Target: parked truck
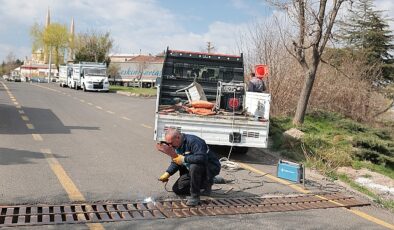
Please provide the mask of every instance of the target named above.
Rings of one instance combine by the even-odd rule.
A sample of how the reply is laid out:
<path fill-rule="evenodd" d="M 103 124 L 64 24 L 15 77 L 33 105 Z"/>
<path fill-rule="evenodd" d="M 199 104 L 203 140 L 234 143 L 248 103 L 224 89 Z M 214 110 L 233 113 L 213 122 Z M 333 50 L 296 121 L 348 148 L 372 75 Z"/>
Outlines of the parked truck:
<path fill-rule="evenodd" d="M 157 81 L 157 96 L 155 120 L 154 140 L 159 141 L 164 140 L 165 132 L 168 128 L 174 128 L 184 133 L 193 134 L 203 138 L 209 145 L 232 146 L 239 152 L 246 152 L 248 147 L 267 148 L 269 121 L 270 95 L 265 93 L 246 92 L 246 85 L 244 81 L 244 75 L 243 56 L 217 54 L 171 50 L 167 49 L 163 66 L 162 74 Z M 192 113 L 189 107 L 193 100 L 205 100 L 214 104 L 214 108 L 203 115 Z"/>
<path fill-rule="evenodd" d="M 68 87 L 71 85 L 72 79 L 72 64 L 68 64 L 66 65 L 61 65 L 59 68 L 59 83 L 60 87 Z"/>
<path fill-rule="evenodd" d="M 72 75 L 71 80 L 70 87 L 77 90 L 81 88 L 85 91 L 102 91 L 109 92 L 109 83 L 107 75 L 107 68 L 105 63 L 85 62 L 81 62 L 77 64 L 73 64 L 72 69 Z"/>

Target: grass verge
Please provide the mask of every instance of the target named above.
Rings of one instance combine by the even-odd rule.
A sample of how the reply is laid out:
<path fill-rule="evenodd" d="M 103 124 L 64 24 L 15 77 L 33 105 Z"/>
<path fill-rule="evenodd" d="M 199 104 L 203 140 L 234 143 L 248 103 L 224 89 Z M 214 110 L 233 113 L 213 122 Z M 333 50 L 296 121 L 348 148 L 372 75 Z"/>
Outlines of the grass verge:
<path fill-rule="evenodd" d="M 291 117 L 275 117 L 271 119 L 270 131 L 270 135 L 273 141 L 273 148 L 281 153 L 283 156 L 296 161 L 303 161 L 307 166 L 321 170 L 326 174 L 333 172 L 339 167 L 346 166 L 351 166 L 356 169 L 365 168 L 380 173 L 394 179 L 394 124 L 386 124 L 380 127 L 372 127 L 372 125 L 359 123 L 335 113 L 319 111 L 315 111 L 306 115 L 304 124 L 297 128 L 305 133 L 300 141 L 296 140 L 290 140 L 283 135 L 285 131 L 293 127 L 291 121 Z"/>
<path fill-rule="evenodd" d="M 133 93 L 138 94 L 153 96 L 156 95 L 156 88 L 145 88 L 131 87 L 119 86 L 111 85 L 110 87 L 110 91 L 113 92 L 120 91 Z"/>

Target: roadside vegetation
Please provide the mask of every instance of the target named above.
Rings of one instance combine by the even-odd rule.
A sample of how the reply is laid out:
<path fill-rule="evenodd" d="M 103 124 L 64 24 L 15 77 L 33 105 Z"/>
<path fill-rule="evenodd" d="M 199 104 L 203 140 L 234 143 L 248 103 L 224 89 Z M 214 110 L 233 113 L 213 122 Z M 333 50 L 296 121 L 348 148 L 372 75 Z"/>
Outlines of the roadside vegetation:
<path fill-rule="evenodd" d="M 378 203 L 394 212 L 394 201 L 383 199 L 365 187 L 356 183 L 344 173 L 338 173 L 337 169 L 341 167 L 351 167 L 355 169 L 365 168 L 384 175 L 394 180 L 394 121 L 367 123 L 360 123 L 337 113 L 318 111 L 308 113 L 302 126 L 297 127 L 300 131 L 304 132 L 304 136 L 300 140 L 290 139 L 282 134 L 286 131 L 293 127 L 291 117 L 275 117 L 271 119 L 270 135 L 273 142 L 272 148 L 280 153 L 282 157 L 295 161 L 302 162 L 308 167 L 316 169 L 334 180 L 338 179 L 346 183 L 354 189 L 371 197 Z"/>
<path fill-rule="evenodd" d="M 392 111 L 394 95 L 394 59 L 392 55 L 394 36 L 388 24 L 391 19 L 387 18 L 384 11 L 375 10 L 372 0 L 358 0 L 350 2 L 346 1 L 339 7 L 347 13 L 333 24 L 334 29 L 324 33 L 315 26 L 332 21 L 316 22 L 318 13 L 312 10 L 320 8 L 311 1 L 287 1 L 288 5 L 282 1 L 273 1 L 278 8 L 284 12 L 287 16 L 256 23 L 239 38 L 239 48 L 245 55 L 246 67 L 252 71 L 255 63 L 263 63 L 269 65 L 270 75 L 265 81 L 271 97 L 270 114 L 270 135 L 273 149 L 280 153 L 283 158 L 305 163 L 308 167 L 317 169 L 325 175 L 342 181 L 371 197 L 385 206 L 392 209 L 393 201 L 379 199 L 375 193 L 356 183 L 350 175 L 339 172 L 340 167 L 370 170 L 394 179 L 394 111 Z M 289 138 L 283 133 L 292 128 L 296 128 L 305 134 L 299 139 Z M 329 39 L 328 43 L 324 40 L 314 39 L 317 34 Z M 290 18 L 294 23 L 290 25 L 286 22 Z M 330 14 L 336 10 L 329 9 Z M 252 44 L 252 48 L 245 45 Z"/>
<path fill-rule="evenodd" d="M 141 95 L 154 96 L 156 95 L 156 88 L 148 88 L 130 87 L 114 85 L 111 85 L 110 88 L 110 92 L 114 92 L 119 91 L 133 93 Z"/>

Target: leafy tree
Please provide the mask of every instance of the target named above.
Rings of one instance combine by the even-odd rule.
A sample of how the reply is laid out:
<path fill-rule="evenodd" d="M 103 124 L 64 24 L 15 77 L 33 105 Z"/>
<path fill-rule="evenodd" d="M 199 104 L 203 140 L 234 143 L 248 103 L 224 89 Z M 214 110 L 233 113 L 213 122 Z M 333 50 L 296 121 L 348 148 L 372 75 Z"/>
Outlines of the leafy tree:
<path fill-rule="evenodd" d="M 33 52 L 40 48 L 47 48 L 44 50 L 50 50 L 54 51 L 54 55 L 55 63 L 58 69 L 60 64 L 64 61 L 61 57 L 64 55 L 64 51 L 68 46 L 69 38 L 69 34 L 66 26 L 58 23 L 53 23 L 44 28 L 37 24 L 34 24 L 31 29 L 30 33 L 32 37 L 33 41 L 33 45 L 32 46 Z"/>
<path fill-rule="evenodd" d="M 354 55 L 366 56 L 366 65 L 380 65 L 381 70 L 385 78 L 394 78 L 389 74 L 394 75 L 393 70 L 393 56 L 391 52 L 394 48 L 392 31 L 390 31 L 388 23 L 389 19 L 384 19 L 382 15 L 383 11 L 375 10 L 372 0 L 356 0 L 349 12 L 348 17 L 343 21 L 340 22 L 340 32 L 338 37 L 346 46 L 352 50 Z"/>
<path fill-rule="evenodd" d="M 67 48 L 69 40 L 69 34 L 65 25 L 62 25 L 57 23 L 53 23 L 46 27 L 43 34 L 43 43 L 49 47 L 49 49 L 53 49 L 55 57 L 55 63 L 57 67 L 58 69 L 59 67 L 59 63 L 64 62 L 63 58 L 61 61 L 60 59 L 64 54 L 64 50 Z"/>
<path fill-rule="evenodd" d="M 108 56 L 109 52 L 113 45 L 113 40 L 110 36 L 109 32 L 103 34 L 95 32 L 86 32 L 86 33 L 78 35 L 76 41 L 75 62 L 85 61 L 98 62 L 106 62 L 108 67 L 110 62 L 110 58 Z"/>

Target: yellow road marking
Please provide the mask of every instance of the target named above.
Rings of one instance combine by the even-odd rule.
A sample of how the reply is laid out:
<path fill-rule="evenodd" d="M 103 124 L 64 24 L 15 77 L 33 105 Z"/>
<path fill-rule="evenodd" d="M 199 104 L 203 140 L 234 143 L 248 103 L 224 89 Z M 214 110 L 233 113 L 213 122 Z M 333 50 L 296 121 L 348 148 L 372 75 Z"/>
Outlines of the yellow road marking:
<path fill-rule="evenodd" d="M 24 114 L 26 113 L 22 110 L 18 110 L 18 111 L 20 114 Z"/>
<path fill-rule="evenodd" d="M 271 179 L 272 180 L 288 186 L 296 190 L 305 194 L 310 193 L 310 191 L 306 190 L 303 188 L 297 185 L 288 182 L 282 179 L 276 177 L 272 175 L 259 170 L 253 167 L 243 163 L 239 163 L 240 166 L 245 169 L 256 173 L 264 176 Z M 357 210 L 345 208 L 343 208 L 343 209 L 353 213 L 367 220 L 377 224 L 394 230 L 394 225 L 388 223 L 384 221 L 372 216 L 367 214 L 367 213 Z M 314 196 L 327 200 L 340 206 L 344 206 L 344 205 L 338 202 L 328 199 L 323 196 L 317 195 Z"/>
<path fill-rule="evenodd" d="M 33 139 L 36 141 L 43 141 L 43 139 L 40 134 L 32 134 Z"/>
<path fill-rule="evenodd" d="M 130 119 L 124 116 L 121 117 L 121 118 L 126 120 L 130 120 Z"/>
<path fill-rule="evenodd" d="M 16 101 L 17 100 L 13 97 L 10 97 L 12 101 Z"/>
<path fill-rule="evenodd" d="M 394 225 L 392 225 L 379 219 L 369 215 L 361 211 L 353 209 L 346 209 L 349 211 L 361 217 L 370 221 L 378 224 L 382 226 L 386 227 L 390 229 L 394 229 Z"/>
<path fill-rule="evenodd" d="M 84 201 L 85 199 L 84 197 L 78 189 L 71 179 L 67 174 L 56 158 L 52 153 L 50 149 L 41 149 L 42 154 L 43 153 L 47 160 L 52 170 L 55 174 L 71 200 L 72 201 Z"/>
<path fill-rule="evenodd" d="M 16 106 L 17 109 L 21 109 L 21 106 L 19 105 Z"/>
<path fill-rule="evenodd" d="M 109 110 L 108 110 L 105 112 L 112 114 L 113 114 L 115 113 Z"/>
<path fill-rule="evenodd" d="M 26 125 L 28 129 L 32 129 L 30 130 L 34 129 L 34 128 L 33 124 L 27 123 Z"/>
<path fill-rule="evenodd" d="M 99 106 L 95 106 L 96 108 L 102 110 L 103 108 Z"/>
<path fill-rule="evenodd" d="M 18 105 L 20 103 L 16 102 L 12 102 L 16 105 Z"/>
<path fill-rule="evenodd" d="M 21 116 L 22 120 L 27 121 L 29 121 L 29 118 L 27 116 L 23 115 Z"/>
<path fill-rule="evenodd" d="M 151 129 L 152 129 L 152 127 L 148 125 L 142 124 L 140 125 L 146 128 Z"/>
<path fill-rule="evenodd" d="M 67 193 L 70 200 L 73 201 L 85 201 L 85 197 L 82 194 L 69 176 L 56 158 L 53 154 L 50 149 L 41 149 L 42 154 L 44 155 L 52 170 L 58 179 L 60 183 Z M 96 230 L 102 230 L 105 228 L 99 223 L 86 223 L 89 228 L 89 229 Z M 78 219 L 83 219 L 85 218 L 83 214 L 78 214 Z M 90 208 L 90 207 L 86 206 L 88 207 L 86 211 L 95 211 Z"/>

